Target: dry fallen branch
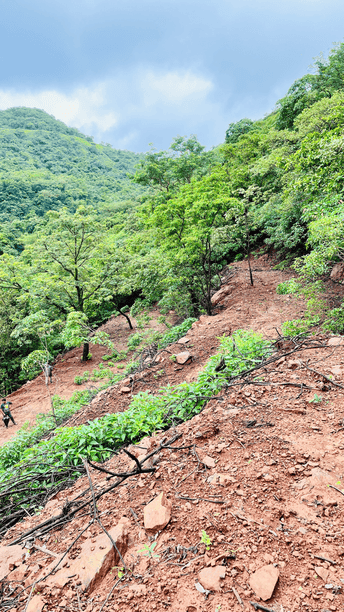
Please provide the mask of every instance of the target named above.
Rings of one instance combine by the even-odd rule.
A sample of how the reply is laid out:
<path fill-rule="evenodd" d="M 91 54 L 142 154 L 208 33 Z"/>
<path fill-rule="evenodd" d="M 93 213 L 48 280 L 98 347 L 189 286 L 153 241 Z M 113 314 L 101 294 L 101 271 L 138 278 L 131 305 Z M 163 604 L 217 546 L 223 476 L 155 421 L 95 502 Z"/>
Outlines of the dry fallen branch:
<path fill-rule="evenodd" d="M 52 517 L 30 529 L 22 534 L 9 544 L 12 545 L 20 543 L 26 539 L 30 535 L 37 534 L 41 535 L 73 519 L 76 514 L 84 508 L 89 506 L 90 501 L 92 501 L 92 494 L 85 502 L 76 504 L 74 500 L 69 501 L 64 507 L 61 513 L 56 517 Z M 154 472 L 156 468 L 144 469 L 142 466 L 148 459 L 162 450 L 169 447 L 178 439 L 183 435 L 178 433 L 165 443 L 166 437 L 161 441 L 159 447 L 146 456 L 144 460 L 138 465 L 141 467 L 123 474 L 110 473 L 110 478 L 118 477 L 118 480 L 113 484 L 103 489 L 94 495 L 97 502 L 103 496 L 116 488 L 128 478 L 139 475 L 144 472 Z M 92 467 L 100 471 L 104 471 L 104 469 L 87 462 Z M 75 505 L 77 506 L 73 509 L 69 509 Z"/>

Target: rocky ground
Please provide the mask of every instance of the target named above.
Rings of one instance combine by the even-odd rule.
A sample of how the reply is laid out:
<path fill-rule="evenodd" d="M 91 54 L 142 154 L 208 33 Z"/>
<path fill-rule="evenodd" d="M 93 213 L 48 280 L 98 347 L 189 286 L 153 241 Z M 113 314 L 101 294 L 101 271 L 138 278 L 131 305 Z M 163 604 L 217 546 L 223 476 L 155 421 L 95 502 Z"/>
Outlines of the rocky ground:
<path fill-rule="evenodd" d="M 311 611 L 316 612 L 344 610 L 343 482 L 344 476 L 343 438 L 344 424 L 344 339 L 317 334 L 301 346 L 281 341 L 277 360 L 261 370 L 254 384 L 234 384 L 210 401 L 199 416 L 166 432 L 159 432 L 128 449 L 148 472 L 137 474 L 137 463 L 123 451 L 103 465 L 89 466 L 89 475 L 79 479 L 72 487 L 56 495 L 40 513 L 13 527 L 0 546 L 0 578 L 3 582 L 3 608 L 24 612 L 71 610 L 95 611 L 168 610 L 172 612 L 234 612 L 256 610 L 279 612 Z M 235 274 L 227 279 L 215 298 L 218 313 L 211 317 L 202 316 L 181 342 L 168 348 L 172 354 L 191 353 L 184 365 L 169 359 L 170 353 L 162 353 L 158 364 L 108 390 L 69 420 L 80 423 L 104 413 L 126 409 L 132 394 L 148 388 L 154 394 L 161 385 L 195 379 L 210 355 L 216 353 L 219 336 L 239 328 L 254 329 L 275 340 L 282 321 L 301 315 L 303 302 L 275 293 L 276 285 L 287 276 L 270 268 L 269 261 L 262 257 L 254 265 L 255 286 L 249 286 L 245 264 L 236 264 Z M 67 514 L 76 502 L 83 506 L 68 523 L 57 517 Z M 60 526 L 50 530 L 41 524 L 48 519 L 60 520 Z M 19 600 L 13 600 L 13 589 L 26 588 Z M 334 284 L 327 289 L 333 300 L 339 292 Z M 99 467 L 123 476 L 115 477 L 101 471 Z"/>

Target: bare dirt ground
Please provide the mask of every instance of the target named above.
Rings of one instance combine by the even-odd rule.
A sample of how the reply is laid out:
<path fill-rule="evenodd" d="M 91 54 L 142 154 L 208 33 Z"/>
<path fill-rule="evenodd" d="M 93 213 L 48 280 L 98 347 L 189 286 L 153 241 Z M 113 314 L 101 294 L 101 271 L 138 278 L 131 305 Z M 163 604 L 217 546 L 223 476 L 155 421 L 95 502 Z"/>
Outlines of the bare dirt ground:
<path fill-rule="evenodd" d="M 11 422 L 7 430 L 0 419 L 0 446 L 16 434 L 24 423 L 34 424 L 36 417 L 39 413 L 46 413 L 50 411 L 51 397 L 56 394 L 65 399 L 70 398 L 75 391 L 89 388 L 93 390 L 97 389 L 103 381 L 91 382 L 81 385 L 74 384 L 75 376 L 82 376 L 87 369 L 90 373 L 101 364 L 108 368 L 107 362 L 102 360 L 103 355 L 109 354 L 109 349 L 98 345 L 91 345 L 90 350 L 92 357 L 88 362 L 81 362 L 82 348 L 76 348 L 56 358 L 53 369 L 53 383 L 47 389 L 43 373 L 27 383 L 7 397 L 12 403 L 11 411 L 16 422 L 16 427 Z M 137 331 L 136 319 L 132 319 L 134 330 L 130 330 L 127 321 L 123 316 L 111 318 L 101 329 L 108 333 L 118 352 L 126 349 L 129 336 Z M 151 329 L 163 331 L 165 327 L 156 321 L 160 315 L 159 310 L 154 310 L 149 313 L 152 319 L 149 325 Z M 119 367 L 115 366 L 110 368 L 114 374 L 120 373 L 125 365 L 130 358 L 117 363 Z M 170 314 L 169 319 L 173 322 L 175 317 Z"/>
<path fill-rule="evenodd" d="M 292 343 L 281 343 L 279 360 L 260 371 L 256 384 L 235 385 L 220 393 L 220 401 L 211 400 L 201 414 L 171 430 L 140 441 L 138 453 L 156 451 L 164 438 L 182 434 L 173 448 L 160 450 L 146 465 L 155 471 L 131 477 L 98 500 L 97 506 L 104 527 L 109 531 L 124 520 L 128 528 L 127 540 L 122 551 L 128 572 L 121 581 L 121 560 L 96 572 L 91 562 L 103 530 L 95 523 L 82 533 L 93 514 L 88 477 L 79 479 L 71 488 L 56 495 L 41 513 L 13 527 L 2 543 L 7 546 L 25 531 L 60 513 L 65 504 L 83 494 L 90 504 L 63 526 L 35 539 L 41 550 L 32 547 L 5 579 L 10 587 L 17 581 L 27 589 L 15 611 L 24 612 L 33 582 L 51 570 L 58 562 L 42 550 L 45 545 L 55 556 L 65 552 L 79 534 L 79 539 L 52 576 L 38 583 L 26 612 L 69 610 L 92 612 L 108 611 L 235 612 L 258 609 L 274 612 L 323 612 L 344 610 L 343 482 L 344 476 L 343 438 L 344 418 L 344 339 L 319 334 L 296 353 Z M 177 365 L 165 352 L 163 361 L 130 380 L 131 393 L 121 393 L 123 382 L 108 390 L 69 420 L 78 424 L 105 413 L 123 410 L 129 405 L 131 395 L 148 388 L 154 394 L 161 385 L 195 379 L 209 357 L 218 347 L 218 337 L 239 328 L 254 329 L 275 340 L 282 321 L 300 316 L 304 307 L 301 301 L 274 293 L 277 285 L 289 275 L 272 270 L 264 257 L 254 263 L 254 287 L 249 286 L 246 263 L 235 264 L 236 273 L 223 287 L 217 313 L 213 317 L 202 316 L 187 334 L 188 343 L 168 347 L 172 353 L 188 350 L 193 358 L 185 365 Z M 154 533 L 147 530 L 145 509 L 163 491 L 172 514 L 169 522 Z M 79 366 L 74 350 L 55 368 L 64 372 L 66 396 L 74 390 L 73 380 Z M 124 472 L 136 466 L 122 451 L 104 465 L 109 471 Z M 20 420 L 20 406 L 15 404 L 16 398 L 34 397 L 42 383 L 38 379 L 14 395 L 15 416 Z M 91 467 L 91 476 L 96 494 L 109 485 L 106 475 Z M 208 548 L 200 542 L 203 529 L 209 538 Z M 85 576 L 93 572 L 93 583 Z M 207 568 L 209 585 L 203 575 Z M 0 550 L 0 570 L 4 551 Z M 329 292 L 339 293 L 334 285 Z"/>

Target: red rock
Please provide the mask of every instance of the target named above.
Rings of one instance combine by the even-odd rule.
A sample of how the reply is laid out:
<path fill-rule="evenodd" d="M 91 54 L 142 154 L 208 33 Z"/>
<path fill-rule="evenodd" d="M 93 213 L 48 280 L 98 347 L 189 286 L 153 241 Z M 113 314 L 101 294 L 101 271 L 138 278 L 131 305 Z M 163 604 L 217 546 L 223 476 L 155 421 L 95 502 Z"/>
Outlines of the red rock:
<path fill-rule="evenodd" d="M 175 355 L 177 363 L 182 365 L 186 363 L 192 356 L 188 351 L 184 351 Z"/>
<path fill-rule="evenodd" d="M 331 367 L 331 371 L 333 375 L 337 378 L 341 378 L 343 374 L 343 371 L 341 367 L 337 365 L 338 366 L 335 366 Z"/>
<path fill-rule="evenodd" d="M 26 612 L 41 612 L 45 603 L 39 595 L 35 595 L 31 600 L 29 603 L 28 607 L 26 608 Z"/>
<path fill-rule="evenodd" d="M 207 455 L 202 458 L 202 459 L 203 464 L 207 467 L 210 468 L 214 468 L 216 464 L 215 465 L 215 460 L 211 457 Z"/>
<path fill-rule="evenodd" d="M 333 267 L 331 272 L 330 277 L 333 281 L 340 281 L 344 279 L 344 262 L 339 262 L 341 263 L 336 263 Z"/>
<path fill-rule="evenodd" d="M 167 499 L 164 492 L 163 492 L 146 506 L 145 505 L 144 512 L 144 526 L 147 531 L 153 534 L 163 529 L 169 522 L 171 518 L 172 509 L 172 505 L 171 501 Z"/>
<path fill-rule="evenodd" d="M 250 586 L 257 596 L 264 601 L 266 601 L 271 598 L 279 577 L 279 570 L 272 565 L 266 565 L 259 569 L 251 575 L 249 580 Z"/>
<path fill-rule="evenodd" d="M 221 587 L 220 580 L 221 578 L 225 578 L 226 572 L 226 568 L 223 566 L 216 566 L 214 567 L 205 568 L 200 571 L 198 578 L 200 582 L 204 589 L 211 591 L 221 591 Z"/>
<path fill-rule="evenodd" d="M 79 557 L 73 561 L 70 559 L 70 567 L 58 570 L 55 575 L 50 576 L 44 583 L 51 587 L 56 587 L 62 589 L 66 584 L 70 582 L 69 576 L 78 575 L 78 579 L 81 583 L 81 588 L 89 593 L 93 591 L 111 568 L 120 564 L 120 559 L 108 536 L 104 532 L 95 539 L 88 539 L 83 543 Z M 116 527 L 108 530 L 111 537 L 115 543 L 122 556 L 126 553 L 128 547 L 129 537 L 129 529 L 131 526 L 129 519 L 123 518 Z M 57 564 L 55 559 L 53 563 L 46 573 Z"/>
<path fill-rule="evenodd" d="M 24 553 L 22 547 L 19 545 L 15 545 L 13 546 L 0 546 L 0 580 L 6 577 L 10 571 L 20 564 Z"/>
<path fill-rule="evenodd" d="M 292 467 L 288 468 L 288 473 L 291 475 L 295 475 L 296 473 L 296 469 L 295 467 Z"/>
<path fill-rule="evenodd" d="M 188 343 L 189 341 L 190 343 L 190 338 L 184 337 L 182 338 L 180 338 L 177 343 L 180 344 L 184 344 L 184 345 Z"/>
<path fill-rule="evenodd" d="M 224 285 L 226 286 L 221 287 L 212 297 L 211 301 L 213 306 L 214 306 L 221 302 L 232 290 L 232 286 L 228 285 Z"/>
<path fill-rule="evenodd" d="M 27 565 L 23 564 L 21 564 L 15 569 L 10 573 L 9 580 L 14 581 L 22 582 L 27 574 L 28 573 L 28 569 Z"/>
<path fill-rule="evenodd" d="M 337 346 L 343 344 L 344 340 L 344 338 L 342 337 L 333 337 L 329 339 L 327 344 L 329 345 L 327 346 Z"/>
<path fill-rule="evenodd" d="M 225 486 L 228 484 L 235 483 L 236 481 L 233 477 L 228 474 L 221 474 L 217 473 L 212 475 L 206 480 L 211 484 L 217 484 L 221 486 Z"/>
<path fill-rule="evenodd" d="M 317 566 L 314 568 L 317 575 L 325 582 L 327 583 L 329 571 L 324 568 L 320 566 Z"/>
<path fill-rule="evenodd" d="M 124 394 L 132 392 L 130 391 L 132 390 L 128 387 L 121 387 L 120 392 L 120 393 Z"/>

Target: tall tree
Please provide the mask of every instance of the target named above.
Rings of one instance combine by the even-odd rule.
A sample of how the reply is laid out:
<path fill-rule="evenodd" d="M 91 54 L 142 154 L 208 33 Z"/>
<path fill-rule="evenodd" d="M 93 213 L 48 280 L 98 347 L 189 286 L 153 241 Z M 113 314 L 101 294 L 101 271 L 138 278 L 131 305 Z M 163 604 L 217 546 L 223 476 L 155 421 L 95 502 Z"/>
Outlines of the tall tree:
<path fill-rule="evenodd" d="M 74 215 L 65 209 L 59 212 L 49 212 L 33 234 L 26 237 L 25 249 L 19 257 L 4 255 L 0 258 L 0 287 L 17 289 L 20 299 L 25 299 L 29 304 L 30 311 L 42 310 L 49 311 L 51 317 L 62 316 L 66 319 L 69 312 L 75 311 L 89 316 L 96 307 L 105 302 L 111 302 L 121 293 L 130 292 L 132 288 L 125 272 L 125 253 L 115 243 L 105 220 L 99 217 L 91 207 L 80 205 Z M 83 360 L 87 359 L 89 350 L 89 341 L 85 339 L 83 353 Z"/>

